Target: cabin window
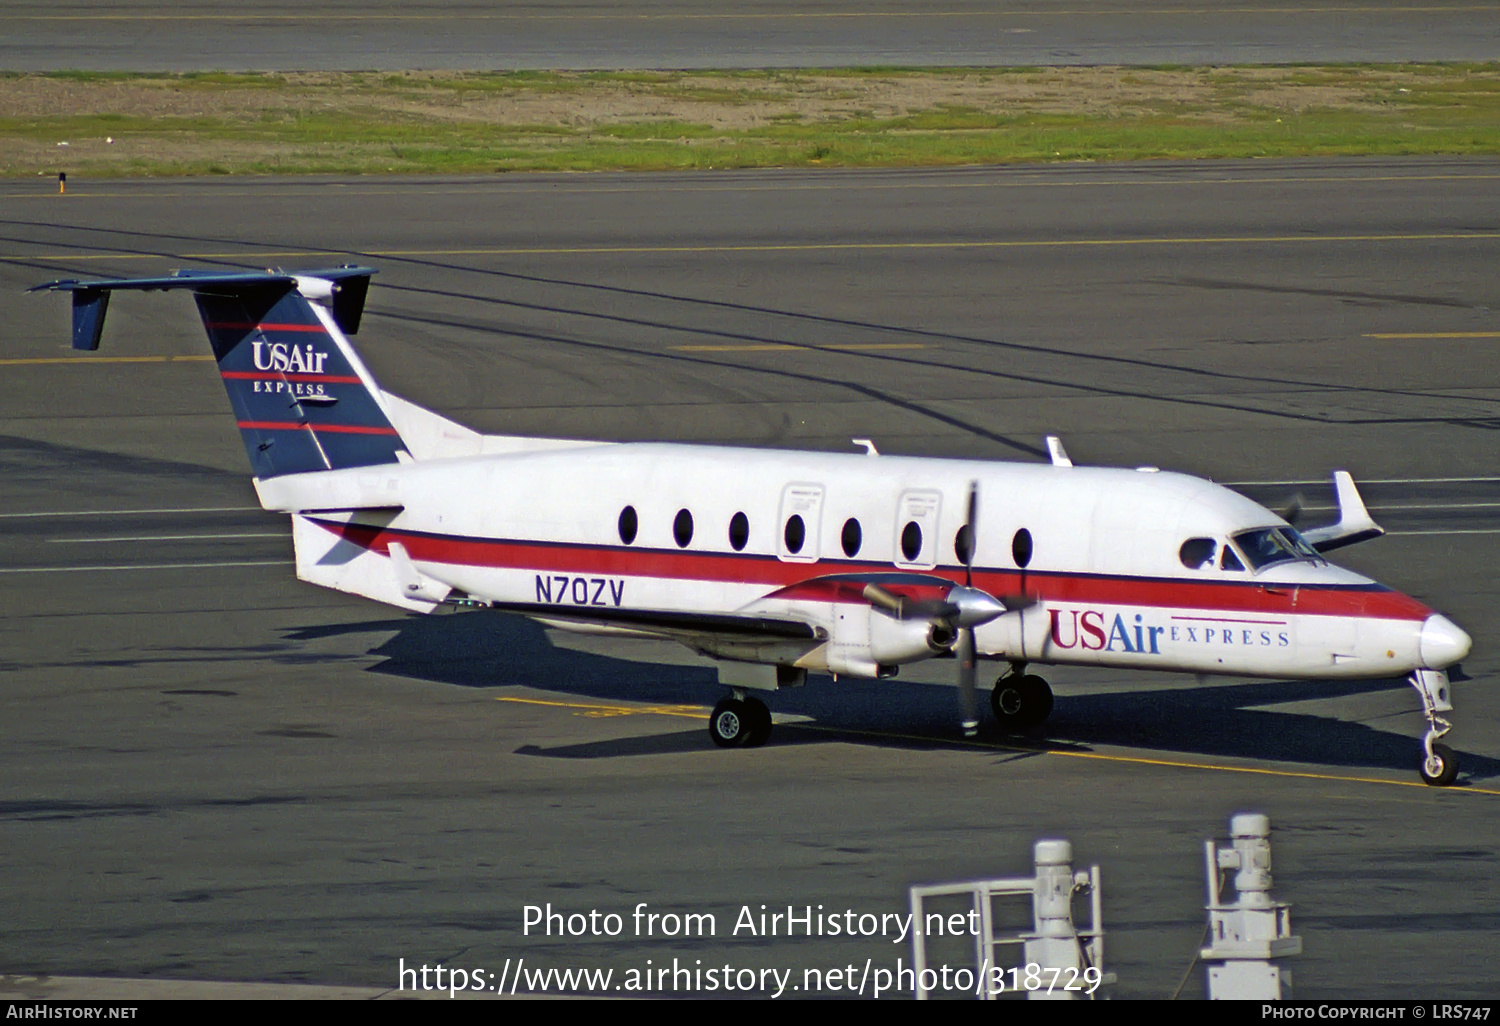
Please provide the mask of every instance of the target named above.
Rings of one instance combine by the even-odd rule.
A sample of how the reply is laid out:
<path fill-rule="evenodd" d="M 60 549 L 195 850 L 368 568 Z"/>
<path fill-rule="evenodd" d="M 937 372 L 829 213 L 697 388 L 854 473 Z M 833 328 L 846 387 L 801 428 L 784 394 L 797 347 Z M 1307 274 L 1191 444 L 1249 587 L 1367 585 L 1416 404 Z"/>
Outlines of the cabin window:
<path fill-rule="evenodd" d="M 673 525 L 673 535 L 678 546 L 685 549 L 691 541 L 693 536 L 693 519 L 690 511 L 684 508 L 677 512 Z"/>
<path fill-rule="evenodd" d="M 806 539 L 806 529 L 804 521 L 800 515 L 794 514 L 786 521 L 784 532 L 784 539 L 787 551 L 794 554 L 800 552 Z"/>
<path fill-rule="evenodd" d="M 973 529 L 968 523 L 959 528 L 956 534 L 954 544 L 955 554 L 959 563 L 968 566 L 973 556 Z"/>
<path fill-rule="evenodd" d="M 742 551 L 748 542 L 749 530 L 749 524 L 747 516 L 742 512 L 737 512 L 731 519 L 729 527 L 729 541 L 732 548 L 736 551 Z"/>
<path fill-rule="evenodd" d="M 1212 565 L 1218 546 L 1216 541 L 1211 538 L 1191 538 L 1184 542 L 1179 551 L 1179 558 L 1185 567 L 1195 570 Z"/>
<path fill-rule="evenodd" d="M 902 552 L 907 562 L 916 562 L 921 553 L 922 545 L 922 532 L 920 527 L 914 520 L 906 524 L 901 535 L 901 546 Z"/>
<path fill-rule="evenodd" d="M 1013 559 L 1018 567 L 1024 569 L 1028 566 L 1033 554 L 1033 541 L 1029 530 L 1022 528 L 1016 532 L 1013 538 L 1012 549 Z"/>
<path fill-rule="evenodd" d="M 633 544 L 638 532 L 638 516 L 634 507 L 627 505 L 621 511 L 618 521 L 618 531 L 621 541 L 627 545 Z"/>
<path fill-rule="evenodd" d="M 1224 570 L 1241 572 L 1245 569 L 1240 559 L 1229 545 L 1225 544 L 1223 548 L 1219 566 Z"/>
<path fill-rule="evenodd" d="M 846 557 L 853 558 L 858 554 L 862 544 L 862 531 L 860 523 L 854 518 L 850 518 L 844 523 L 841 534 L 841 542 L 843 551 Z"/>

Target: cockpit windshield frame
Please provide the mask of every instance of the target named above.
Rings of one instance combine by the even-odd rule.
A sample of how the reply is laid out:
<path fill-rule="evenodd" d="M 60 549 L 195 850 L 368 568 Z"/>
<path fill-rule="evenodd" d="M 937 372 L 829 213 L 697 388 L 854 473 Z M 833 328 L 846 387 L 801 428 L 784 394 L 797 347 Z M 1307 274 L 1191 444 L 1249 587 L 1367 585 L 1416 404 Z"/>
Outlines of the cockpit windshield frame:
<path fill-rule="evenodd" d="M 1295 529 L 1289 527 L 1263 527 L 1237 532 L 1230 539 L 1243 557 L 1248 567 L 1256 573 L 1270 566 L 1296 561 L 1323 563 L 1327 562 Z"/>

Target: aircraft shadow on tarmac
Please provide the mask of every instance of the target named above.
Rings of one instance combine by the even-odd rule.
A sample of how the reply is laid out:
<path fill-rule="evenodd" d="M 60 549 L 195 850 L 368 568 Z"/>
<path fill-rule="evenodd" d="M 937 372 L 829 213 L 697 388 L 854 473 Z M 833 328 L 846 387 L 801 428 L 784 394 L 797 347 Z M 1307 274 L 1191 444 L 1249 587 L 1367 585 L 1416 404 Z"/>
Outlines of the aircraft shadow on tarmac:
<path fill-rule="evenodd" d="M 1091 695 L 1059 694 L 1044 733 L 1028 737 L 1004 736 L 990 727 L 983 739 L 1016 746 L 1015 758 L 1050 748 L 1085 749 L 1099 745 L 1206 756 L 1303 763 L 1329 767 L 1410 771 L 1419 750 L 1415 713 L 1399 733 L 1321 716 L 1257 707 L 1408 687 L 1404 681 L 1236 681 L 1154 690 L 1147 674 L 1139 674 L 1139 689 Z M 341 634 L 395 631 L 369 653 L 384 658 L 370 672 L 500 692 L 523 686 L 583 700 L 706 707 L 724 693 L 712 667 L 643 662 L 555 646 L 544 627 L 524 617 L 485 611 L 303 628 L 288 632 L 285 640 L 300 641 Z M 768 695 L 770 709 L 793 721 L 779 724 L 771 745 L 822 743 L 835 739 L 882 746 L 928 747 L 958 744 L 956 692 L 949 688 L 899 681 L 834 680 L 815 676 L 807 687 Z M 694 721 L 692 728 L 543 749 L 524 745 L 522 754 L 567 758 L 604 758 L 708 750 L 712 745 L 705 728 Z M 1465 778 L 1477 780 L 1500 776 L 1500 761 L 1462 752 Z"/>

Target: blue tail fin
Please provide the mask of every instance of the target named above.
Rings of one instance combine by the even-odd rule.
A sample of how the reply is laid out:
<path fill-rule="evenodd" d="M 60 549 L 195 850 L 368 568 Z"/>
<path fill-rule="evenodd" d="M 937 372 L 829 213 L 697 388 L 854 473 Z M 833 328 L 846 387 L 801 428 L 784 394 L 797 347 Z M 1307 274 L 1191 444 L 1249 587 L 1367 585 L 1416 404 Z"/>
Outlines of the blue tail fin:
<path fill-rule="evenodd" d="M 344 335 L 357 329 L 372 268 L 345 267 L 296 274 L 184 271 L 165 278 L 81 282 L 59 281 L 36 287 L 73 292 L 75 349 L 97 349 L 110 291 L 186 289 L 193 291 L 255 475 L 261 479 L 285 474 L 395 463 L 405 448 L 382 404 L 380 391 Z M 314 304 L 310 298 L 332 299 L 332 313 Z"/>

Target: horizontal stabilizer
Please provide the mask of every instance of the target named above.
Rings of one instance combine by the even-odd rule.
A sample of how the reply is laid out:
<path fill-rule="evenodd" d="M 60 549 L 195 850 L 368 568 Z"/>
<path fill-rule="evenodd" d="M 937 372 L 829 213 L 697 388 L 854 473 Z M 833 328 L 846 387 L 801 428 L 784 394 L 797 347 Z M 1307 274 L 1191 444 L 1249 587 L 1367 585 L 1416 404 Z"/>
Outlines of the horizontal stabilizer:
<path fill-rule="evenodd" d="M 161 277 L 85 281 L 62 279 L 35 286 L 27 291 L 68 291 L 73 293 L 73 348 L 83 350 L 98 350 L 110 291 L 153 291 L 188 289 L 201 294 L 233 296 L 252 291 L 282 293 L 296 289 L 309 299 L 331 299 L 333 317 L 342 331 L 351 335 L 357 333 L 373 268 L 352 265 L 298 272 L 229 272 L 185 270 Z"/>

